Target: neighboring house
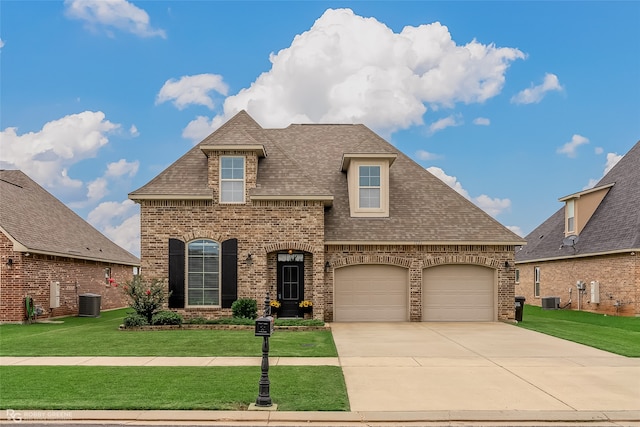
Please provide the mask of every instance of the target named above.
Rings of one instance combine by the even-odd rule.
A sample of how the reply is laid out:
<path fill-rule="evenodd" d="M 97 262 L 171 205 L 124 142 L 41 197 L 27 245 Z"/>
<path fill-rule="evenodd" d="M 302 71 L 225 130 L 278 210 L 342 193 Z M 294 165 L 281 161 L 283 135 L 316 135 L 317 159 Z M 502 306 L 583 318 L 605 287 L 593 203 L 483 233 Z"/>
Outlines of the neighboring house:
<path fill-rule="evenodd" d="M 132 278 L 133 269 L 139 267 L 139 259 L 108 239 L 44 189 L 19 170 L 0 170 L 0 322 L 21 322 L 27 319 L 25 297 L 32 299 L 39 318 L 78 314 L 80 295 L 89 294 L 100 295 L 101 309 L 108 309 L 126 306 L 127 302 L 121 289 L 114 287 L 112 283 L 123 283 Z M 92 297 L 89 305 L 96 305 L 97 298 Z"/>
<path fill-rule="evenodd" d="M 313 318 L 335 321 L 490 321 L 514 319 L 514 249 L 524 241 L 363 125 L 292 125 L 284 129 L 263 129 L 243 110 L 144 186 L 128 196 L 141 205 L 141 258 L 146 277 L 168 278 L 169 307 L 189 317 L 215 317 L 231 315 L 230 306 L 239 297 L 258 299 L 260 309 L 267 292 L 282 303 L 279 316 L 297 316 L 300 301 L 313 301 Z"/>
<path fill-rule="evenodd" d="M 527 245 L 516 252 L 516 261 L 519 277 L 516 293 L 526 297 L 526 303 L 551 308 L 559 306 L 563 308 L 632 316 L 640 316 L 640 141 L 593 187 L 558 199 L 565 205 L 526 237 Z"/>

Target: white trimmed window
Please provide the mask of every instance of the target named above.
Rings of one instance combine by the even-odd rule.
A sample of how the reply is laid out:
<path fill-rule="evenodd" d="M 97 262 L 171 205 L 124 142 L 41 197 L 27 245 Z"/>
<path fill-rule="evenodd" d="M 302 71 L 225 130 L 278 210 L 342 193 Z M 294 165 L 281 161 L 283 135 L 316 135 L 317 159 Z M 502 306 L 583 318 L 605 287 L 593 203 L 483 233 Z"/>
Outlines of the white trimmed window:
<path fill-rule="evenodd" d="M 359 209 L 380 209 L 381 205 L 381 167 L 376 165 L 361 165 L 359 168 Z"/>
<path fill-rule="evenodd" d="M 188 244 L 187 255 L 187 306 L 216 306 L 220 305 L 220 246 L 216 241 L 202 239 L 193 241 Z"/>
<path fill-rule="evenodd" d="M 568 200 L 566 203 L 566 234 L 570 234 L 575 233 L 575 200 Z"/>
<path fill-rule="evenodd" d="M 537 267 L 534 267 L 534 297 L 540 297 L 540 267 L 535 266 Z"/>
<path fill-rule="evenodd" d="M 220 158 L 220 203 L 244 203 L 245 199 L 245 158 L 240 156 L 224 156 Z"/>

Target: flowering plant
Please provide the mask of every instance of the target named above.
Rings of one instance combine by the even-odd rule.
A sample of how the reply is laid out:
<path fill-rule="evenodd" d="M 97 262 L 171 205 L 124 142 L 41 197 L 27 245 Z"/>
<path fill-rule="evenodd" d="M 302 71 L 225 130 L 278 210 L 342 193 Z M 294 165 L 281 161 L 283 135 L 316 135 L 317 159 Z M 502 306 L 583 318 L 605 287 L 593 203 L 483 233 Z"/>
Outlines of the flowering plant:
<path fill-rule="evenodd" d="M 281 302 L 277 300 L 270 300 L 270 306 L 273 308 L 280 308 L 281 306 Z"/>
<path fill-rule="evenodd" d="M 130 307 L 134 309 L 136 313 L 146 319 L 149 324 L 152 324 L 152 317 L 161 310 L 168 296 L 165 290 L 165 286 L 162 280 L 155 279 L 150 282 L 146 281 L 140 275 L 136 276 L 122 288 L 128 298 L 130 303 Z"/>
<path fill-rule="evenodd" d="M 312 301 L 308 300 L 304 300 L 300 302 L 299 305 L 300 308 L 312 308 L 313 306 L 313 305 Z"/>

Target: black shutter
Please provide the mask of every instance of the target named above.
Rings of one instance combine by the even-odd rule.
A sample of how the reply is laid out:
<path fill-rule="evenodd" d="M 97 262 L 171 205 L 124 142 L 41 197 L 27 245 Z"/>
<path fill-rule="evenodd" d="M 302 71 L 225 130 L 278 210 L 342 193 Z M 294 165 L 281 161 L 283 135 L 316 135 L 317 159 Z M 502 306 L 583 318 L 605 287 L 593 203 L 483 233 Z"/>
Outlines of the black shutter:
<path fill-rule="evenodd" d="M 228 239 L 230 240 L 223 241 L 221 247 L 222 252 L 221 275 L 222 308 L 230 308 L 232 304 L 237 298 L 237 255 L 238 243 L 237 239 Z"/>
<path fill-rule="evenodd" d="M 176 239 L 169 239 L 169 266 L 168 270 L 169 278 L 169 291 L 171 292 L 168 303 L 170 308 L 184 308 L 185 304 L 185 244 L 183 241 Z"/>

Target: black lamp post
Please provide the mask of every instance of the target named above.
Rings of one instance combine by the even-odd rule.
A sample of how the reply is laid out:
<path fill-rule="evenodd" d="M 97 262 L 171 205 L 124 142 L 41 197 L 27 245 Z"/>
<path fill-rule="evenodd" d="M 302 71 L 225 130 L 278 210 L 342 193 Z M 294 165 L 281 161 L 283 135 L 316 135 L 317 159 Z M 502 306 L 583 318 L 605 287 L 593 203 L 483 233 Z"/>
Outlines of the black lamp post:
<path fill-rule="evenodd" d="M 256 402 L 256 406 L 261 407 L 272 407 L 272 401 L 270 395 L 270 381 L 268 376 L 269 364 L 268 354 L 269 352 L 269 338 L 273 332 L 273 319 L 270 315 L 271 308 L 269 294 L 267 291 L 265 302 L 264 315 L 256 320 L 255 329 L 255 336 L 263 336 L 262 352 L 261 375 L 259 382 L 259 393 Z"/>

